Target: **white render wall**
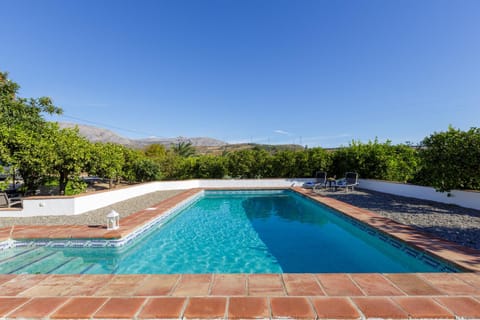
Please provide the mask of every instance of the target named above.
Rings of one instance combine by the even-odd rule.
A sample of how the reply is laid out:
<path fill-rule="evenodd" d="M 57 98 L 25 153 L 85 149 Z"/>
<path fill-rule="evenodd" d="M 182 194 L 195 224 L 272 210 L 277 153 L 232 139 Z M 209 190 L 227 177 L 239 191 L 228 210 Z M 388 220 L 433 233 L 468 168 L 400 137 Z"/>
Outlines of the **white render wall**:
<path fill-rule="evenodd" d="M 300 186 L 305 182 L 313 179 L 240 179 L 220 180 L 196 180 L 152 182 L 114 190 L 70 197 L 35 197 L 23 199 L 23 209 L 19 210 L 12 209 L 0 210 L 0 217 L 19 217 L 65 215 L 75 215 L 111 205 L 115 203 L 156 191 L 189 189 L 194 188 L 232 188 L 285 187 Z M 457 205 L 464 207 L 480 210 L 480 192 L 452 191 L 450 197 L 445 193 L 436 192 L 433 188 L 406 184 L 375 180 L 360 179 L 360 187 L 364 189 L 382 192 L 397 195 Z"/>
<path fill-rule="evenodd" d="M 174 181 L 163 181 L 147 183 L 113 190 L 83 195 L 67 197 L 37 197 L 27 198 L 23 200 L 23 209 L 19 210 L 10 209 L 6 210 L 0 209 L 0 217 L 20 217 L 43 216 L 66 215 L 75 215 L 111 205 L 115 203 L 146 194 L 158 191 L 169 190 L 178 190 L 196 188 L 230 188 L 283 187 L 300 186 L 311 179 L 240 179 L 238 180 L 233 179 L 229 180 L 196 180 Z"/>
<path fill-rule="evenodd" d="M 444 203 L 451 204 L 473 209 L 480 210 L 480 192 L 452 190 L 450 193 L 446 193 L 436 192 L 434 188 L 407 184 L 384 181 L 360 179 L 359 182 L 359 187 L 365 189 L 402 196 Z"/>

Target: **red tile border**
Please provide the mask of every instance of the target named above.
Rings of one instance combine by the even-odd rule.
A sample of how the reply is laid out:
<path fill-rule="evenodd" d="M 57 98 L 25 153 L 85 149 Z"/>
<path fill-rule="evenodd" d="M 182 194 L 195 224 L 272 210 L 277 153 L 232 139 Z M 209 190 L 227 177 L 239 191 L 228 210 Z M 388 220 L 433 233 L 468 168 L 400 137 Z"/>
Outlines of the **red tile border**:
<path fill-rule="evenodd" d="M 328 296 L 361 296 L 365 295 L 362 291 L 353 281 L 348 274 L 317 274 L 316 276 L 320 282 L 324 290 Z"/>
<path fill-rule="evenodd" d="M 317 313 L 318 319 L 360 319 L 361 316 L 359 312 L 351 302 L 346 298 L 342 298 L 336 297 L 334 298 L 326 297 L 324 298 L 312 298 L 312 303 Z"/>
<path fill-rule="evenodd" d="M 381 274 L 352 274 L 351 277 L 367 296 L 400 296 L 405 294 L 398 289 Z"/>
<path fill-rule="evenodd" d="M 404 310 L 408 312 L 410 319 L 453 319 L 454 315 L 436 302 L 432 298 L 418 297 L 396 297 L 392 299 Z"/>
<path fill-rule="evenodd" d="M 247 276 L 244 274 L 215 274 L 210 293 L 210 295 L 221 296 L 245 296 L 247 292 Z"/>
<path fill-rule="evenodd" d="M 153 298 L 149 299 L 142 310 L 138 316 L 139 319 L 177 319 L 181 318 L 187 299 L 183 297 L 166 297 L 162 298 Z"/>
<path fill-rule="evenodd" d="M 56 310 L 68 300 L 68 298 L 50 297 L 37 297 L 32 299 L 17 309 L 7 315 L 8 318 L 41 318 L 46 317 Z"/>
<path fill-rule="evenodd" d="M 261 319 L 270 318 L 270 311 L 268 298 L 264 297 L 233 297 L 229 299 L 228 316 L 229 319 Z"/>
<path fill-rule="evenodd" d="M 272 317 L 275 318 L 307 319 L 315 319 L 316 317 L 315 313 L 310 303 L 307 298 L 301 297 L 272 297 L 270 300 Z"/>
<path fill-rule="evenodd" d="M 282 296 L 286 295 L 282 282 L 281 275 L 277 274 L 250 274 L 248 277 L 248 295 L 253 296 Z"/>
<path fill-rule="evenodd" d="M 391 299 L 384 297 L 370 297 L 366 298 L 352 298 L 353 301 L 366 318 L 376 318 L 399 319 L 408 319 L 408 314 L 404 311 L 395 303 Z"/>
<path fill-rule="evenodd" d="M 442 305 L 453 312 L 455 316 L 465 318 L 471 319 L 480 318 L 480 301 L 477 301 L 472 298 L 468 297 L 437 297 L 436 300 Z"/>
<path fill-rule="evenodd" d="M 184 319 L 224 319 L 226 311 L 227 299 L 222 297 L 196 297 L 194 298 L 190 298 L 187 306 L 184 313 Z"/>
<path fill-rule="evenodd" d="M 107 298 L 87 297 L 80 297 L 76 298 L 72 298 L 49 317 L 55 319 L 90 319 L 96 311 L 100 309 L 107 300 Z"/>
<path fill-rule="evenodd" d="M 145 300 L 144 298 L 110 298 L 94 315 L 94 319 L 130 319 L 134 317 L 140 309 L 143 304 L 144 304 Z"/>
<path fill-rule="evenodd" d="M 208 274 L 186 274 L 181 276 L 181 278 L 174 290 L 172 294 L 174 296 L 205 296 L 209 294 L 211 279 L 212 281 L 212 275 Z"/>
<path fill-rule="evenodd" d="M 20 306 L 27 302 L 30 298 L 9 297 L 7 298 L 0 298 L 0 317 L 2 317 L 16 309 Z"/>
<path fill-rule="evenodd" d="M 288 295 L 293 296 L 320 296 L 325 295 L 319 284 L 317 280 L 313 274 L 283 274 L 282 278 L 284 282 L 286 290 Z"/>
<path fill-rule="evenodd" d="M 388 279 L 396 286 L 409 295 L 415 296 L 416 295 L 437 295 L 442 293 L 439 290 L 433 287 L 425 281 L 421 279 L 421 278 L 414 274 L 387 274 L 386 277 Z"/>

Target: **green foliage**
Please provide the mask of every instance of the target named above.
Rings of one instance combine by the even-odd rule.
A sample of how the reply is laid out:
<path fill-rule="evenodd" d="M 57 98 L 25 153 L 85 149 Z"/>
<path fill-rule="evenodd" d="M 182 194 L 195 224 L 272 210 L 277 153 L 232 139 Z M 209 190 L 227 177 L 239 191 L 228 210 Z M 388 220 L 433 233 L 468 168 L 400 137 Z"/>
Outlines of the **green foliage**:
<path fill-rule="evenodd" d="M 70 180 L 67 182 L 65 190 L 65 195 L 74 195 L 82 193 L 86 191 L 88 184 L 82 180 L 78 178 L 74 178 Z"/>
<path fill-rule="evenodd" d="M 349 146 L 338 150 L 333 153 L 331 172 L 338 177 L 344 176 L 346 172 L 353 171 L 357 172 L 360 177 L 368 179 L 378 179 L 405 182 L 412 179 L 417 170 L 417 157 L 415 149 L 405 145 L 391 145 L 390 141 L 383 143 L 379 143 L 377 139 L 366 144 L 353 141 Z"/>
<path fill-rule="evenodd" d="M 90 143 L 84 138 L 80 136 L 77 129 L 68 129 L 61 129 L 56 131 L 52 137 L 51 145 L 53 146 L 54 155 L 53 159 L 52 168 L 59 176 L 59 190 L 60 194 L 65 194 L 65 189 L 69 180 L 74 179 L 86 168 L 86 164 L 89 160 L 90 156 Z"/>
<path fill-rule="evenodd" d="M 450 127 L 446 132 L 436 132 L 423 140 L 420 153 L 421 165 L 421 169 L 416 181 L 423 184 L 430 185 L 442 192 L 454 189 L 467 189 L 480 190 L 480 128 L 472 128 L 467 131 L 463 131 Z"/>
<path fill-rule="evenodd" d="M 124 147 L 117 144 L 109 143 L 95 143 L 91 145 L 90 152 L 90 158 L 88 164 L 88 171 L 90 174 L 109 179 L 109 184 L 111 188 L 114 182 L 115 181 L 119 180 L 122 175 L 125 162 Z"/>
<path fill-rule="evenodd" d="M 135 181 L 142 182 L 160 180 L 161 178 L 161 169 L 159 164 L 147 158 L 139 159 L 133 163 L 133 171 L 135 175 Z"/>
<path fill-rule="evenodd" d="M 34 99 L 32 98 L 28 99 L 16 97 L 20 86 L 12 81 L 8 80 L 8 74 L 0 72 L 0 162 L 14 168 L 18 168 L 24 180 L 26 188 L 33 191 L 40 182 L 42 177 L 49 169 L 48 167 L 52 159 L 51 155 L 52 147 L 50 143 L 48 143 L 51 133 L 55 130 L 52 125 L 44 120 L 42 113 L 56 114 L 60 114 L 63 110 L 54 106 L 50 98 L 44 97 Z"/>
<path fill-rule="evenodd" d="M 156 160 L 160 160 L 166 157 L 167 153 L 167 152 L 164 146 L 162 145 L 156 144 L 152 144 L 147 147 L 146 148 L 144 151 L 145 156 L 151 159 Z"/>
<path fill-rule="evenodd" d="M 226 155 L 227 163 L 226 165 L 228 169 L 229 175 L 235 178 L 261 178 L 270 177 L 272 174 L 272 168 L 271 155 L 266 151 L 262 149 L 252 149 L 248 150 L 244 150 L 233 152 Z"/>
<path fill-rule="evenodd" d="M 172 145 L 172 149 L 174 153 L 181 157 L 189 157 L 194 155 L 195 153 L 195 149 L 193 146 L 191 141 L 181 141 L 176 144 Z"/>

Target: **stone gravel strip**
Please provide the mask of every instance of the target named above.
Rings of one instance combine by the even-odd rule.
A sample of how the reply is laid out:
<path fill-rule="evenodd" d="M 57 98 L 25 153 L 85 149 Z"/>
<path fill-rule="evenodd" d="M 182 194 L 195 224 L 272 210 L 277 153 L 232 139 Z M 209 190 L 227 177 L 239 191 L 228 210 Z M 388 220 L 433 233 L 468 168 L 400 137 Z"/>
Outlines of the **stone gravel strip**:
<path fill-rule="evenodd" d="M 185 190 L 171 190 L 169 191 L 161 191 L 145 194 L 145 195 L 133 198 L 108 206 L 77 215 L 53 216 L 29 217 L 4 217 L 0 218 L 0 228 L 7 227 L 14 225 L 106 225 L 106 215 L 113 209 L 119 213 L 121 219 L 129 215 L 154 205 L 166 199 L 176 195 L 184 191 Z"/>
<path fill-rule="evenodd" d="M 480 211 L 463 207 L 418 199 L 398 196 L 361 189 L 346 193 L 342 191 L 332 192 L 322 192 L 324 195 L 376 213 L 400 223 L 411 226 L 432 234 L 440 238 L 450 241 L 472 248 L 480 250 Z"/>

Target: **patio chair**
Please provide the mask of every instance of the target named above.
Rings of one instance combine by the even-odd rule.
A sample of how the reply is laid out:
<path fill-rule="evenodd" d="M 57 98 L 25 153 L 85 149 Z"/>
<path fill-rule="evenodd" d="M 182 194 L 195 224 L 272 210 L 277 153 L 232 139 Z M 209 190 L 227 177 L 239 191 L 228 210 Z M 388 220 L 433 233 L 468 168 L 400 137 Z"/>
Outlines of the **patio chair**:
<path fill-rule="evenodd" d="M 353 192 L 354 188 L 354 187 L 358 185 L 358 174 L 355 172 L 348 172 L 345 174 L 345 178 L 336 181 L 336 187 L 339 188 L 344 188 L 346 193 L 347 192 L 350 187 Z"/>
<path fill-rule="evenodd" d="M 312 189 L 313 189 L 314 192 L 317 192 L 321 190 L 326 188 L 327 178 L 327 172 L 317 172 L 316 175 L 316 181 Z"/>
<path fill-rule="evenodd" d="M 0 208 L 10 208 L 18 205 L 22 203 L 21 199 L 19 198 L 9 198 L 6 192 L 0 192 Z"/>
<path fill-rule="evenodd" d="M 303 184 L 303 187 L 309 189 L 315 189 L 315 187 L 319 188 L 323 183 L 323 186 L 325 186 L 327 177 L 327 173 L 318 171 L 315 175 L 315 181 L 310 181 Z"/>

